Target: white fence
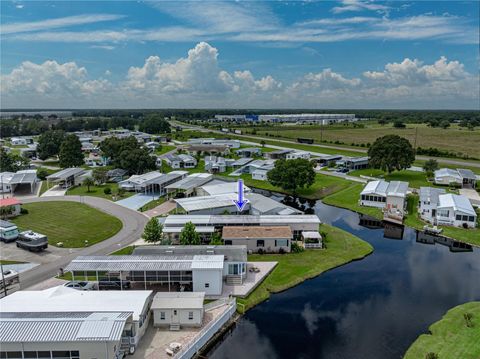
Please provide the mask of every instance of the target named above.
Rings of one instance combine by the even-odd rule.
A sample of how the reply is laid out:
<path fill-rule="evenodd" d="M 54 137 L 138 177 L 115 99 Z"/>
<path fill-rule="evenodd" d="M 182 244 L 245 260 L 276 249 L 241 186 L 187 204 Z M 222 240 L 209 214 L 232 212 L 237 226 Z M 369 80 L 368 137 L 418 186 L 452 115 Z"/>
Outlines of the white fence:
<path fill-rule="evenodd" d="M 208 309 L 212 309 L 225 304 L 229 306 L 227 310 L 221 314 L 218 318 L 208 323 L 195 337 L 189 344 L 182 348 L 179 352 L 175 354 L 174 359 L 189 359 L 193 357 L 213 336 L 234 314 L 236 310 L 236 298 L 224 298 L 224 304 L 219 304 L 222 299 L 216 301 L 205 305 L 205 309 L 207 310 L 207 306 L 211 305 Z"/>

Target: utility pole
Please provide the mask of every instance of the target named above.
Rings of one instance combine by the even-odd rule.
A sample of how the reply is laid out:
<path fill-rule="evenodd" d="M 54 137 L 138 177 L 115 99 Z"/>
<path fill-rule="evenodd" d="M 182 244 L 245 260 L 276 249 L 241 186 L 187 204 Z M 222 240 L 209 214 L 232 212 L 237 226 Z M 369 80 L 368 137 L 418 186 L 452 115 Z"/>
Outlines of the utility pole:
<path fill-rule="evenodd" d="M 419 126 L 415 127 L 415 131 L 414 146 L 414 150 L 416 150 L 417 136 L 418 131 L 418 127 Z"/>

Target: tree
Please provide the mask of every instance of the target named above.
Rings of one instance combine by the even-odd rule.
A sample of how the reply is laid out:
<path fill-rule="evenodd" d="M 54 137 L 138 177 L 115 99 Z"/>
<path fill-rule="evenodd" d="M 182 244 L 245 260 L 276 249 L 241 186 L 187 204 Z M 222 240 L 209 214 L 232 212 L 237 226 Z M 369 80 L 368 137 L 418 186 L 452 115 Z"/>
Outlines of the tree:
<path fill-rule="evenodd" d="M 58 155 L 60 151 L 60 147 L 62 143 L 65 138 L 65 133 L 61 130 L 50 130 L 45 132 L 40 135 L 38 140 L 37 151 L 38 156 L 42 161 L 50 157 Z"/>
<path fill-rule="evenodd" d="M 126 170 L 131 174 L 141 174 L 146 172 L 150 170 L 156 170 L 156 158 L 150 155 L 146 149 L 142 148 L 132 150 L 126 150 L 122 152 L 118 160 L 114 162 L 119 167 Z"/>
<path fill-rule="evenodd" d="M 404 128 L 406 127 L 405 123 L 404 123 L 400 120 L 395 120 L 393 124 L 393 127 L 396 128 Z"/>
<path fill-rule="evenodd" d="M 450 122 L 448 120 L 444 120 L 440 122 L 439 126 L 443 128 L 444 129 L 448 129 L 446 128 L 450 127 Z"/>
<path fill-rule="evenodd" d="M 200 243 L 200 237 L 198 233 L 196 232 L 196 228 L 194 224 L 191 222 L 187 222 L 182 230 L 180 234 L 180 244 L 185 245 L 199 245 Z"/>
<path fill-rule="evenodd" d="M 92 177 L 88 177 L 84 179 L 83 184 L 85 186 L 87 186 L 87 192 L 90 192 L 90 187 L 94 185 L 95 183 Z"/>
<path fill-rule="evenodd" d="M 386 120 L 382 118 L 383 119 L 380 119 L 377 121 L 379 125 L 380 124 L 382 126 L 384 126 L 387 122 Z"/>
<path fill-rule="evenodd" d="M 408 140 L 397 135 L 387 135 L 376 139 L 376 140 L 368 150 L 368 155 L 370 158 L 369 163 L 372 168 L 381 169 L 390 173 L 395 170 L 400 170 L 408 168 L 412 165 L 415 159 L 415 152 L 412 146 Z"/>
<path fill-rule="evenodd" d="M 105 183 L 106 182 L 108 178 L 107 174 L 107 170 L 103 169 L 94 169 L 92 175 L 93 178 L 96 183 L 101 184 Z"/>
<path fill-rule="evenodd" d="M 72 167 L 76 167 L 80 166 L 84 164 L 84 156 L 81 150 L 82 146 L 80 141 L 76 135 L 71 134 L 66 136 L 60 147 L 59 160 L 60 167 L 65 168 Z"/>
<path fill-rule="evenodd" d="M 41 180 L 45 180 L 49 173 L 46 168 L 38 168 L 37 171 L 37 177 Z"/>
<path fill-rule="evenodd" d="M 224 244 L 223 240 L 218 232 L 214 232 L 211 238 L 210 245 L 222 245 Z"/>
<path fill-rule="evenodd" d="M 144 229 L 144 231 L 142 237 L 145 241 L 146 242 L 150 243 L 154 243 L 161 242 L 163 238 L 163 226 L 161 225 L 156 217 L 152 217 L 147 223 Z"/>
<path fill-rule="evenodd" d="M 296 195 L 298 189 L 310 187 L 315 181 L 315 172 L 312 163 L 308 160 L 304 159 L 282 160 L 284 159 L 275 161 L 275 167 L 267 173 L 268 180 L 272 185 L 280 187 L 288 191 L 292 191 L 293 195 Z"/>
<path fill-rule="evenodd" d="M 434 159 L 429 159 L 424 163 L 423 168 L 429 178 L 433 176 L 434 171 L 436 171 L 439 167 L 439 166 L 438 162 Z"/>
<path fill-rule="evenodd" d="M 140 123 L 139 126 L 139 130 L 150 134 L 169 133 L 171 132 L 170 125 L 167 121 L 160 116 L 158 115 L 151 115 Z"/>
<path fill-rule="evenodd" d="M 9 153 L 3 148 L 0 148 L 0 172 L 15 172 L 22 169 L 27 168 L 29 164 L 29 159 L 26 158 L 17 154 Z"/>
<path fill-rule="evenodd" d="M 266 143 L 263 139 L 260 143 L 262 147 L 265 147 Z"/>

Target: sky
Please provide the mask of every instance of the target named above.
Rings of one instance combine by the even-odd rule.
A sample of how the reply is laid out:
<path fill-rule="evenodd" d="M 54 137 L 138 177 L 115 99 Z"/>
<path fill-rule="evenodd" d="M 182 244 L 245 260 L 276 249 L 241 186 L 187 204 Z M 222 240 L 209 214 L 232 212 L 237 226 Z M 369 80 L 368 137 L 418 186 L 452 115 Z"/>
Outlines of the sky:
<path fill-rule="evenodd" d="M 0 24 L 1 48 L 0 84 L 1 108 L 248 108 L 349 109 L 480 109 L 479 1 L 394 1 L 342 0 L 338 1 L 174 1 L 0 1 Z"/>

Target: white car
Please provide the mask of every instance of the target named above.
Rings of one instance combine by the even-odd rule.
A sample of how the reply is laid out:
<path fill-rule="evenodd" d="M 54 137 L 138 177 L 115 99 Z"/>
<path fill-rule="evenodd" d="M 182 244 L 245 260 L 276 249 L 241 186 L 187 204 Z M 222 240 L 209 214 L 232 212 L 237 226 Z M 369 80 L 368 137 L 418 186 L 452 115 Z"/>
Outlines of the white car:
<path fill-rule="evenodd" d="M 65 283 L 64 286 L 70 288 L 80 290 L 91 290 L 95 289 L 95 287 L 94 283 L 85 281 L 72 281 Z"/>

